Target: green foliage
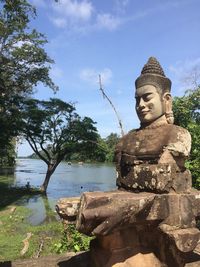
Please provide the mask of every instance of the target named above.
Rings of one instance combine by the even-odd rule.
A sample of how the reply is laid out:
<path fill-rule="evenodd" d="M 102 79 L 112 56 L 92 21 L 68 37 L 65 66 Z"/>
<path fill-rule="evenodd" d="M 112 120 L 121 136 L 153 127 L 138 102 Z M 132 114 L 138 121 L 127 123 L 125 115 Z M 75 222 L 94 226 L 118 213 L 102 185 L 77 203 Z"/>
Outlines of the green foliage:
<path fill-rule="evenodd" d="M 179 125 L 185 128 L 190 132 L 192 139 L 192 143 L 191 154 L 189 159 L 186 163 L 186 165 L 190 170 L 192 174 L 193 182 L 193 186 L 198 189 L 200 189 L 200 111 L 200 87 L 199 87 L 194 90 L 188 90 L 184 96 L 182 97 L 177 97 L 174 99 L 173 108 L 175 120 L 175 124 Z"/>
<path fill-rule="evenodd" d="M 111 133 L 107 138 L 106 136 L 105 142 L 107 146 L 107 151 L 108 151 L 106 155 L 106 161 L 109 162 L 113 162 L 114 158 L 115 147 L 119 141 L 119 136 L 115 133 Z"/>
<path fill-rule="evenodd" d="M 104 139 L 99 136 L 98 137 L 96 143 L 90 143 L 90 146 L 87 146 L 87 150 L 83 145 L 82 149 L 78 150 L 74 153 L 68 154 L 65 159 L 68 161 L 75 161 L 94 162 L 113 162 L 114 157 L 114 153 L 115 147 L 119 140 L 119 136 L 115 133 L 111 133 L 109 136 Z"/>
<path fill-rule="evenodd" d="M 0 133 L 1 131 L 0 140 L 0 149 L 1 147 L 0 153 L 0 157 L 4 154 L 9 150 L 13 149 L 14 143 L 14 138 L 18 135 L 19 131 L 20 121 L 20 110 L 19 112 L 20 104 L 20 98 L 16 96 L 14 97 L 10 97 L 7 95 L 0 95 Z"/>
<path fill-rule="evenodd" d="M 45 179 L 41 189 L 46 191 L 50 177 L 53 173 L 59 164 L 64 158 L 67 155 L 71 155 L 72 153 L 81 152 L 87 155 L 91 153 L 96 145 L 98 136 L 96 127 L 94 126 L 95 122 L 91 118 L 87 117 L 82 118 L 75 112 L 75 108 L 73 104 L 68 103 L 56 98 L 52 98 L 48 101 L 41 101 L 36 99 L 26 98 L 23 102 L 21 116 L 22 120 L 21 129 L 21 133 L 28 142 L 33 150 L 38 156 L 42 160 L 46 163 L 48 167 Z"/>
<path fill-rule="evenodd" d="M 58 88 L 53 82 L 49 75 L 50 67 L 53 62 L 44 50 L 44 46 L 47 42 L 45 36 L 29 26 L 31 20 L 36 18 L 36 10 L 27 0 L 0 0 L 0 133 L 0 157 L 2 164 L 6 164 L 13 165 L 14 161 L 15 153 L 12 154 L 13 148 L 13 137 L 18 136 L 19 124 L 19 116 L 18 107 L 15 102 L 19 102 L 19 95 L 26 95 L 32 93 L 36 86 L 41 83 L 45 86 L 49 87 L 55 92 Z"/>
<path fill-rule="evenodd" d="M 15 141 L 14 139 L 12 140 L 6 145 L 1 146 L 0 151 L 0 167 L 14 167 L 15 163 L 15 155 L 16 157 L 15 148 Z"/>
<path fill-rule="evenodd" d="M 23 107 L 22 118 L 23 122 L 22 129 L 22 133 L 38 156 L 47 163 L 54 161 L 59 164 L 66 154 L 79 150 L 84 150 L 87 154 L 86 149 L 90 150 L 95 144 L 98 136 L 96 127 L 94 125 L 95 123 L 88 117 L 81 118 L 75 111 L 75 107 L 71 104 L 55 98 L 53 98 L 48 101 L 41 101 L 34 99 L 25 99 Z"/>
<path fill-rule="evenodd" d="M 54 244 L 54 248 L 53 251 L 55 251 L 57 253 L 62 253 L 68 251 L 75 251 L 73 252 L 85 251 L 89 250 L 90 240 L 91 242 L 92 238 L 84 235 L 80 233 L 76 230 L 74 225 L 70 224 L 72 225 L 69 224 L 63 232 L 61 241 L 57 243 Z"/>
<path fill-rule="evenodd" d="M 48 56 L 43 47 L 47 41 L 44 35 L 29 27 L 30 20 L 35 18 L 36 12 L 32 5 L 25 0 L 16 0 L 12 1 L 8 0 L 1 0 L 0 21 L 0 85 L 0 95 L 5 94 L 10 95 L 22 93 L 31 93 L 34 87 L 40 82 L 49 87 L 55 91 L 57 88 L 49 76 L 50 66 L 53 62 Z"/>

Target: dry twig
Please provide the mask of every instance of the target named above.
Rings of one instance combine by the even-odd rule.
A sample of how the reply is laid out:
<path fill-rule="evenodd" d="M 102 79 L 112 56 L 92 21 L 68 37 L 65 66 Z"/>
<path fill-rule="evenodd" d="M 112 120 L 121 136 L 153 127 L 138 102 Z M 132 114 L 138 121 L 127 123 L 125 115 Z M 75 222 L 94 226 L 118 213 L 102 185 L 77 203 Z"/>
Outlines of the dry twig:
<path fill-rule="evenodd" d="M 103 88 L 101 80 L 101 75 L 99 75 L 99 80 L 100 90 L 102 93 L 104 99 L 105 97 L 113 109 L 117 118 L 118 122 L 121 132 L 121 136 L 124 136 L 124 132 L 122 122 L 116 109 L 114 105 L 110 99 L 106 94 Z"/>

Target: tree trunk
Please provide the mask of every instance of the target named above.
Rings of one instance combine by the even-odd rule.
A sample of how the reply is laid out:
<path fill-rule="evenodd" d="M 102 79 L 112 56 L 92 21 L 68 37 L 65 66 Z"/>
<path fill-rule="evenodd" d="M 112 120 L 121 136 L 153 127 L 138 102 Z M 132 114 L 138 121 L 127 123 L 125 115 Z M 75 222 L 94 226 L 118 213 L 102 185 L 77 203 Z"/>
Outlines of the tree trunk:
<path fill-rule="evenodd" d="M 43 183 L 40 188 L 40 190 L 44 193 L 46 193 L 47 189 L 51 176 L 53 173 L 55 169 L 53 168 L 52 164 L 49 164 L 47 168 L 47 170 L 44 182 Z"/>

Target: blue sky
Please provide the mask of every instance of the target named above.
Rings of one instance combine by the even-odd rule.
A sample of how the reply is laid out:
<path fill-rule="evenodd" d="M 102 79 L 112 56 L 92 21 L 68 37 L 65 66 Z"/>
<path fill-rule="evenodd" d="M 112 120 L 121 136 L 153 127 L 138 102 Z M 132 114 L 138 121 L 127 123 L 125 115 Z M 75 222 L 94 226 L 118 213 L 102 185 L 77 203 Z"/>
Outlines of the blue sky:
<path fill-rule="evenodd" d="M 192 86 L 190 78 L 186 84 L 185 77 L 196 71 L 200 65 L 200 0 L 194 0 L 106 0 L 59 0 L 56 4 L 55 0 L 31 0 L 30 2 L 36 7 L 38 15 L 31 25 L 35 28 L 46 35 L 48 43 L 44 48 L 55 63 L 52 67 L 51 76 L 54 81 L 59 87 L 59 91 L 55 96 L 65 101 L 76 102 L 77 112 L 82 116 L 88 116 L 97 122 L 96 127 L 103 138 L 113 132 L 120 133 L 117 120 L 113 111 L 108 102 L 103 99 L 99 90 L 98 75 L 101 74 L 103 85 L 106 93 L 111 98 L 119 113 L 126 132 L 140 125 L 134 109 L 134 81 L 140 74 L 142 68 L 150 56 L 155 56 L 160 62 L 166 74 L 172 81 L 172 96 L 182 96 L 187 88 Z M 54 96 L 51 90 L 39 85 L 34 96 L 41 99 L 47 99 Z M 18 155 L 28 155 L 32 152 L 28 145 L 19 145 Z"/>

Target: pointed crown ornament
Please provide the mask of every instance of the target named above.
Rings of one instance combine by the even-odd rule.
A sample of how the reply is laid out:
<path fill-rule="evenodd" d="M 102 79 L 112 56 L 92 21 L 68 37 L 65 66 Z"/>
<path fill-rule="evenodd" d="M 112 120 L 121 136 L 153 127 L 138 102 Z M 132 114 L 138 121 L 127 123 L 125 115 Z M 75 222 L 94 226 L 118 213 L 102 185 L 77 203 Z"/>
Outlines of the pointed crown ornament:
<path fill-rule="evenodd" d="M 155 57 L 150 57 L 148 60 L 148 61 L 144 66 L 141 72 L 141 75 L 136 79 L 135 84 L 136 88 L 142 87 L 142 86 L 150 84 L 156 87 L 161 89 L 162 93 L 169 92 L 171 91 L 171 80 L 166 77 L 162 68 L 160 64 Z"/>

